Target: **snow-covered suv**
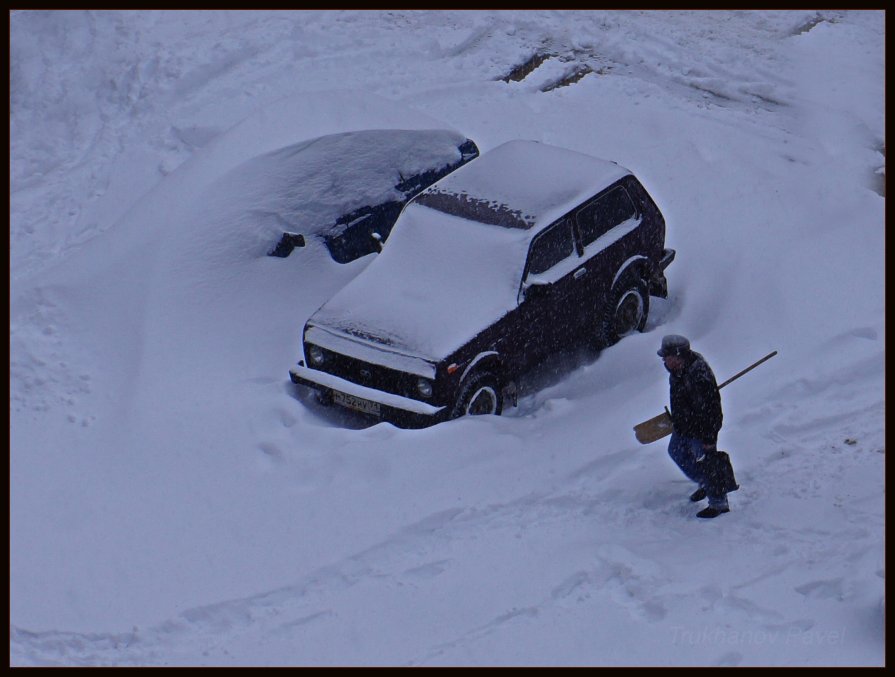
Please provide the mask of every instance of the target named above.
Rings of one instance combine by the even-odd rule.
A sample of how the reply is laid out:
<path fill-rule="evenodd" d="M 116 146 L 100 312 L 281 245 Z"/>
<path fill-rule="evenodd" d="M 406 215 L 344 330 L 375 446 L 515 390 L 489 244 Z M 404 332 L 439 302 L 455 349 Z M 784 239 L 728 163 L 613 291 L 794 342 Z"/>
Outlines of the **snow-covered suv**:
<path fill-rule="evenodd" d="M 665 270 L 676 252 L 665 248 L 665 222 L 657 206 L 630 171 L 613 162 L 533 141 L 511 141 L 483 154 L 423 191 L 404 208 L 381 255 L 310 317 L 303 331 L 303 358 L 290 371 L 291 381 L 318 389 L 320 398 L 402 425 L 424 425 L 468 414 L 500 414 L 506 397 L 515 398 L 518 376 L 569 344 L 589 342 L 599 348 L 613 344 L 626 334 L 644 329 L 651 295 L 667 297 Z"/>

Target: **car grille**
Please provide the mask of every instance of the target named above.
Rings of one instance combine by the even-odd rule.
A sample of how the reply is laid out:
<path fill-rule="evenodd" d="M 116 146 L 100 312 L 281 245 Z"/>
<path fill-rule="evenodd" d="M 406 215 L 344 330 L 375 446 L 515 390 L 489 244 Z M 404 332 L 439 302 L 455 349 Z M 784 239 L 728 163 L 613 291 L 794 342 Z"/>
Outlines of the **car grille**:
<path fill-rule="evenodd" d="M 416 385 L 420 377 L 370 363 L 322 348 L 325 358 L 322 371 L 335 375 L 357 384 L 386 392 L 420 400 Z"/>

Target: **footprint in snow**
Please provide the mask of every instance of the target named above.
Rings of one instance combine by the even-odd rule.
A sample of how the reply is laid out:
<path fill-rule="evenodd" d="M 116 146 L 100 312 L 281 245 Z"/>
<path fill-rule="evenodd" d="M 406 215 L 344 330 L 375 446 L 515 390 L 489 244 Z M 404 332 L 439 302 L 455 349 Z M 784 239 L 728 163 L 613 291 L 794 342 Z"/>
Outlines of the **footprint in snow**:
<path fill-rule="evenodd" d="M 806 597 L 820 599 L 844 599 L 844 587 L 842 578 L 814 581 L 795 587 L 795 590 Z"/>
<path fill-rule="evenodd" d="M 552 590 L 551 595 L 552 599 L 559 600 L 567 598 L 577 591 L 581 591 L 577 599 L 582 599 L 585 594 L 581 588 L 585 585 L 590 582 L 590 575 L 585 571 L 578 571 L 567 578 Z"/>
<path fill-rule="evenodd" d="M 448 559 L 435 561 L 415 567 L 410 568 L 402 572 L 402 576 L 413 581 L 428 580 L 436 577 L 445 571 L 448 567 L 451 561 Z"/>

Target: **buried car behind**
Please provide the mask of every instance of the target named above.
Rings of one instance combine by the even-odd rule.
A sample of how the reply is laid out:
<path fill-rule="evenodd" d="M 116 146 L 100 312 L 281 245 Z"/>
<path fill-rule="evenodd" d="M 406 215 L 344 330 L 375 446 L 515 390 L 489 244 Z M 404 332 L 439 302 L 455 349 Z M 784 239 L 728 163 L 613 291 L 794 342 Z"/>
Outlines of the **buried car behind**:
<path fill-rule="evenodd" d="M 282 233 L 268 253 L 272 256 L 287 258 L 296 246 L 304 246 L 308 238 L 320 238 L 334 261 L 346 263 L 368 254 L 378 252 L 406 202 L 430 185 L 478 155 L 476 144 L 458 132 L 442 129 L 420 130 L 383 129 L 355 131 L 318 137 L 274 151 L 254 160 L 262 171 L 256 173 L 269 182 L 275 177 L 285 185 L 279 186 L 264 185 L 258 189 L 269 201 L 277 195 L 276 224 Z"/>
<path fill-rule="evenodd" d="M 651 295 L 668 296 L 664 272 L 675 252 L 664 247 L 665 223 L 659 209 L 633 174 L 616 163 L 533 141 L 511 141 L 491 150 L 423 191 L 404 208 L 382 254 L 311 316 L 303 329 L 303 358 L 289 371 L 292 382 L 315 388 L 321 401 L 332 402 L 405 426 L 425 425 L 469 414 L 500 414 L 506 397 L 515 398 L 517 379 L 525 372 L 566 346 L 587 343 L 599 348 L 613 344 L 626 334 L 644 329 Z"/>

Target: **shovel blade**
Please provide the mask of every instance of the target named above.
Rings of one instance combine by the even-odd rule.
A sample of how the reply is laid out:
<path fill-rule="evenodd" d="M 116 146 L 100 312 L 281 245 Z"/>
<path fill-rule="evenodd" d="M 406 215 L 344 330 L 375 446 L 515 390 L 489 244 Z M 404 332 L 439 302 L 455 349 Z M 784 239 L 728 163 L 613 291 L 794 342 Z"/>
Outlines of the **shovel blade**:
<path fill-rule="evenodd" d="M 647 444 L 660 439 L 672 433 L 673 429 L 671 420 L 668 413 L 664 412 L 654 417 L 634 426 L 635 438 L 642 444 Z"/>

